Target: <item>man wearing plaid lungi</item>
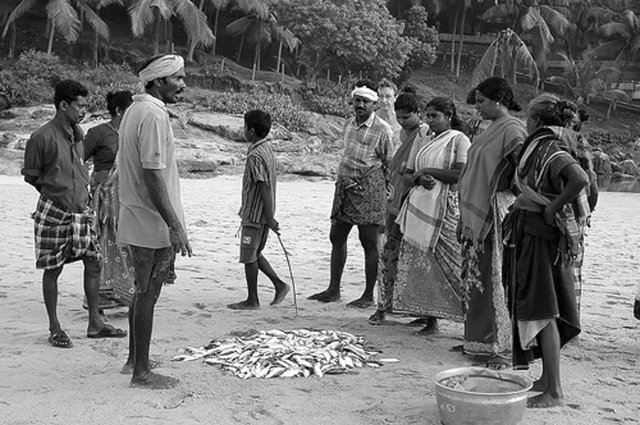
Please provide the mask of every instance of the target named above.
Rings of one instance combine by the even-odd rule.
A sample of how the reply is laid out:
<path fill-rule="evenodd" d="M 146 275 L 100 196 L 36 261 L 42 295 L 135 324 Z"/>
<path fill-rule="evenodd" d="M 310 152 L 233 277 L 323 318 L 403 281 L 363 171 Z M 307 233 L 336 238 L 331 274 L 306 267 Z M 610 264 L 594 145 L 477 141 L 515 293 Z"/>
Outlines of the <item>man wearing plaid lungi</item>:
<path fill-rule="evenodd" d="M 329 287 L 324 291 L 311 295 L 309 299 L 325 302 L 334 302 L 340 299 L 341 280 L 347 257 L 347 238 L 353 226 L 357 226 L 365 257 L 365 288 L 361 297 L 347 304 L 350 307 L 365 308 L 373 305 L 373 293 L 378 271 L 378 238 L 385 223 L 387 173 L 394 153 L 393 134 L 390 125 L 374 113 L 374 109 L 379 99 L 375 86 L 369 81 L 359 81 L 351 94 L 351 103 L 356 117 L 347 121 L 343 133 L 344 150 L 339 167 L 331 215 L 332 224 L 330 234 L 330 240 L 332 245 Z"/>
<path fill-rule="evenodd" d="M 65 264 L 79 260 L 84 262 L 84 289 L 87 299 L 89 314 L 87 338 L 124 337 L 127 333 L 103 322 L 98 309 L 98 294 L 101 265 L 88 208 L 88 174 L 83 162 L 82 141 L 82 132 L 78 125 L 85 114 L 87 90 L 80 83 L 70 80 L 58 82 L 55 88 L 54 102 L 56 110 L 54 118 L 32 134 L 25 148 L 24 166 L 22 173 L 26 181 L 37 189 L 40 195 L 34 214 L 35 234 L 36 268 L 44 270 L 42 280 L 44 300 L 49 320 L 49 342 L 53 347 L 70 348 L 73 342 L 62 328 L 57 315 L 58 279 Z"/>

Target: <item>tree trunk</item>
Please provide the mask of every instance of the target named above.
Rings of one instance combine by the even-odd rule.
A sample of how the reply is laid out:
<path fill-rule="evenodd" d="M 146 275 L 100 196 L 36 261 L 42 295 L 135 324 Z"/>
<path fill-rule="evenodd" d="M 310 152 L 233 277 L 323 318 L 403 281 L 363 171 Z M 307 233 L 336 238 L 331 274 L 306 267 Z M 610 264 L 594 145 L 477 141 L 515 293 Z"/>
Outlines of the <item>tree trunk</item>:
<path fill-rule="evenodd" d="M 47 55 L 50 56 L 52 55 L 52 49 L 55 32 L 55 27 L 53 23 L 54 22 L 50 22 L 50 31 L 47 50 Z"/>
<path fill-rule="evenodd" d="M 240 43 L 237 55 L 236 56 L 236 63 L 240 64 L 240 61 L 243 47 L 244 43 L 244 33 L 241 37 Z"/>
<path fill-rule="evenodd" d="M 276 71 L 280 70 L 282 53 L 283 43 L 283 41 L 280 41 L 278 49 L 278 53 L 277 62 Z"/>
<path fill-rule="evenodd" d="M 462 12 L 461 22 L 460 27 L 460 39 L 458 47 L 458 54 L 456 72 L 456 76 L 458 77 L 460 76 L 461 60 L 464 37 L 464 33 L 465 19 L 467 13 L 467 9 L 466 6 L 465 6 Z"/>
<path fill-rule="evenodd" d="M 98 56 L 99 48 L 99 36 L 97 32 L 96 31 L 94 36 L 93 57 L 93 64 L 94 68 L 97 68 L 98 66 L 99 54 Z"/>
<path fill-rule="evenodd" d="M 216 8 L 214 27 L 214 38 L 211 51 L 215 56 L 216 53 L 217 40 L 218 34 L 218 30 L 219 16 L 220 10 Z"/>
<path fill-rule="evenodd" d="M 260 65 L 259 60 L 260 60 L 261 42 L 261 38 L 259 38 L 256 45 L 254 56 L 253 66 L 252 77 L 252 81 L 256 81 L 255 80 L 256 71 L 259 70 Z"/>
<path fill-rule="evenodd" d="M 456 12 L 454 19 L 454 24 L 452 37 L 451 42 L 451 52 L 450 71 L 453 72 L 455 71 L 455 37 L 457 29 L 457 24 L 459 13 L 459 7 L 458 9 L 457 7 Z"/>
<path fill-rule="evenodd" d="M 189 44 L 189 48 L 186 60 L 189 63 L 193 62 L 193 59 L 196 46 L 196 43 L 189 39 L 188 44 Z"/>
<path fill-rule="evenodd" d="M 11 25 L 11 35 L 9 49 L 9 56 L 10 58 L 14 58 L 15 54 L 16 36 L 16 26 L 14 21 Z"/>

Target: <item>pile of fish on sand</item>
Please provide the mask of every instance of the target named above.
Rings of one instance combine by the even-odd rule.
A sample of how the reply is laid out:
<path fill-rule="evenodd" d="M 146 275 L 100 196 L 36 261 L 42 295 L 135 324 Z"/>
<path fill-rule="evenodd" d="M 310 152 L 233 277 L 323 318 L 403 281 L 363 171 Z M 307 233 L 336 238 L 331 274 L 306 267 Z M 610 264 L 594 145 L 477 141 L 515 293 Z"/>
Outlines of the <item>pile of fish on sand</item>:
<path fill-rule="evenodd" d="M 231 338 L 223 340 L 213 340 L 205 347 L 200 348 L 186 347 L 183 354 L 173 356 L 172 361 L 188 361 L 203 359 L 205 363 L 219 366 L 224 370 L 229 371 L 241 378 L 307 377 L 314 375 L 321 377 L 326 374 L 335 374 L 350 373 L 352 369 L 367 366 L 376 368 L 385 363 L 393 363 L 399 360 L 390 358 L 372 359 L 381 351 L 366 349 L 363 337 L 340 331 L 299 329 L 288 331 L 276 330 L 260 331 L 249 336 Z"/>

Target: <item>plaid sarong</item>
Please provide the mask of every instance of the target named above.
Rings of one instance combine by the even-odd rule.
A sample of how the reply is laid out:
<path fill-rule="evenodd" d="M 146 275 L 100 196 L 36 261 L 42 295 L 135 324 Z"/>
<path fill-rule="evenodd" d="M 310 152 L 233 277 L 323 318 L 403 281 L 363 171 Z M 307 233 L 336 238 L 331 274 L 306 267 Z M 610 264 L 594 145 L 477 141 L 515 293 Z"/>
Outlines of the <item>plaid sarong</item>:
<path fill-rule="evenodd" d="M 86 256 L 96 261 L 101 260 L 95 232 L 92 226 L 93 215 L 85 213 L 70 213 L 59 208 L 50 200 L 45 199 L 41 196 L 38 201 L 35 211 L 32 216 L 34 220 L 36 265 L 36 269 L 57 269 L 66 263 L 78 260 Z"/>

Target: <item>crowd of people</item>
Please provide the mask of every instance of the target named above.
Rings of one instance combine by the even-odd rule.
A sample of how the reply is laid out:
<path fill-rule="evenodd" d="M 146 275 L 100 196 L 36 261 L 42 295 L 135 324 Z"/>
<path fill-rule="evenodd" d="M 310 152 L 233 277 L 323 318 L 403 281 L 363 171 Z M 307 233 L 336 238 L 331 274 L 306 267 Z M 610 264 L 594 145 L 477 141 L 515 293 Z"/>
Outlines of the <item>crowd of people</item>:
<path fill-rule="evenodd" d="M 328 288 L 308 298 L 324 303 L 339 302 L 349 234 L 356 225 L 365 258 L 363 294 L 346 306 L 376 309 L 367 321 L 382 326 L 392 313 L 416 318 L 411 324 L 421 326 L 420 334 L 438 333 L 438 319 L 464 322 L 464 345 L 451 347 L 490 369 L 525 368 L 536 358 L 542 358 L 543 374 L 533 387 L 542 393 L 528 400 L 532 407 L 558 406 L 564 403 L 560 377 L 560 348 L 580 333 L 579 302 L 585 231 L 597 202 L 597 185 L 592 165 L 579 131 L 582 116 L 576 105 L 545 93 L 528 104 L 526 125 L 511 113 L 521 109 L 508 82 L 493 76 L 472 89 L 468 99 L 488 126 L 478 134 L 464 126 L 450 97 L 421 98 L 413 87 L 398 89 L 389 79 L 376 84 L 359 80 L 348 96 L 355 115 L 346 122 L 342 136 L 344 149 L 338 169 L 329 230 L 331 253 Z M 79 83 L 68 79 L 55 85 L 55 117 L 32 135 L 26 147 L 23 175 L 41 194 L 34 214 L 36 267 L 43 270 L 42 287 L 49 323 L 49 342 L 56 347 L 68 348 L 73 345 L 57 318 L 57 280 L 65 264 L 82 259 L 84 265 L 84 287 L 89 315 L 88 338 L 127 337 L 127 332 L 104 323 L 100 310 L 115 305 L 129 306 L 129 356 L 121 371 L 130 375 L 133 387 L 171 388 L 178 380 L 152 372 L 149 351 L 155 305 L 164 284 L 175 281 L 174 262 L 177 254 L 192 256 L 181 201 L 174 137 L 166 105 L 174 103 L 185 86 L 184 60 L 173 54 L 149 58 L 137 71 L 145 93 L 115 92 L 106 97 L 111 120 L 83 134 L 78 125 L 85 112 L 87 90 Z M 277 177 L 274 151 L 268 139 L 272 118 L 266 111 L 252 110 L 244 115 L 244 136 L 249 145 L 243 178 L 239 261 L 244 264 L 248 299 L 227 306 L 234 310 L 260 309 L 257 280 L 261 270 L 275 287 L 274 305 L 283 301 L 292 288 L 279 278 L 262 253 L 270 232 L 280 232 L 275 218 Z M 90 179 L 84 161 L 91 159 L 95 168 Z M 636 318 L 640 316 L 640 290 L 635 305 Z"/>

